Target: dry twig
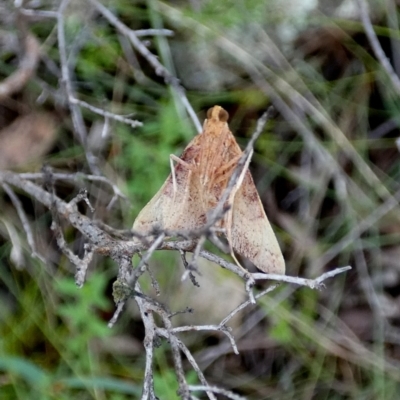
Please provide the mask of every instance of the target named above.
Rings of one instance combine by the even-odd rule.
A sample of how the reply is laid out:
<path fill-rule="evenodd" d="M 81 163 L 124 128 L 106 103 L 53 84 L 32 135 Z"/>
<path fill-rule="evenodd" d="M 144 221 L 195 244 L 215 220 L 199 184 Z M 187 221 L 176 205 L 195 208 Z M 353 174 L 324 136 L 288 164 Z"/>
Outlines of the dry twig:
<path fill-rule="evenodd" d="M 388 58 L 385 54 L 380 44 L 377 36 L 372 25 L 369 14 L 368 7 L 366 0 L 356 0 L 361 13 L 361 18 L 364 29 L 372 48 L 375 55 L 377 59 L 384 69 L 397 92 L 397 94 L 400 94 L 400 80 L 393 68 Z"/>
<path fill-rule="evenodd" d="M 201 132 L 202 128 L 201 124 L 197 116 L 186 95 L 185 90 L 177 78 L 172 75 L 160 62 L 157 57 L 148 50 L 144 43 L 140 41 L 135 31 L 131 29 L 124 24 L 109 10 L 106 7 L 96 0 L 90 0 L 90 1 L 103 17 L 107 19 L 109 23 L 115 27 L 119 32 L 127 37 L 133 46 L 149 63 L 153 67 L 156 74 L 164 79 L 166 84 L 170 85 L 178 95 L 185 107 L 195 126 L 197 131 Z"/>

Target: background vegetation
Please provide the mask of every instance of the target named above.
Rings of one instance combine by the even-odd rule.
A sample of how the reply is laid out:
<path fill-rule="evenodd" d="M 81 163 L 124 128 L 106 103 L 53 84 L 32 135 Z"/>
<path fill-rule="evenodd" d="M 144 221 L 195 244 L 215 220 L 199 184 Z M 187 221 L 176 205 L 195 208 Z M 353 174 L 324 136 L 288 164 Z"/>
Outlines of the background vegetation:
<path fill-rule="evenodd" d="M 180 336 L 194 355 L 209 382 L 251 399 L 393 399 L 398 398 L 400 345 L 400 211 L 398 206 L 400 165 L 396 141 L 399 134 L 399 89 L 372 51 L 360 17 L 360 7 L 355 2 L 298 2 L 286 0 L 208 1 L 109 0 L 102 3 L 130 29 L 169 29 L 173 32 L 139 37 L 159 60 L 186 87 L 188 100 L 202 121 L 208 108 L 218 103 L 230 113 L 230 127 L 244 148 L 259 116 L 272 103 L 280 113 L 257 142 L 251 168 L 265 208 L 281 244 L 289 275 L 313 278 L 337 266 L 352 265 L 354 270 L 327 282 L 327 287 L 320 291 L 286 285 L 259 300 L 258 304 L 234 319 L 231 325 L 241 355 L 234 355 L 226 336 L 191 332 Z M 144 372 L 143 327 L 133 301 L 111 331 L 106 325 L 114 310 L 111 293 L 117 267 L 99 256 L 93 261 L 84 288 L 76 289 L 72 265 L 59 251 L 50 228 L 51 218 L 47 209 L 20 193 L 22 204 L 29 217 L 41 261 L 32 257 L 26 236 L 8 194 L 0 195 L 0 399 L 124 399 L 140 397 Z M 114 195 L 108 186 L 97 183 L 58 184 L 57 195 L 69 200 L 77 193 L 79 185 L 87 187 L 95 212 L 94 217 L 120 229 L 130 228 L 135 216 L 162 184 L 169 172 L 169 154 L 179 154 L 197 132 L 178 94 L 88 1 L 71 0 L 64 14 L 66 50 L 77 97 L 91 105 L 144 122 L 138 129 L 81 108 L 88 133 L 88 147 L 99 160 L 99 169 L 128 196 L 107 207 Z M 40 62 L 35 73 L 18 91 L 0 100 L 0 169 L 37 172 L 45 162 L 60 171 L 89 172 L 85 152 L 74 131 L 61 76 L 57 23 L 58 1 L 26 1 L 20 10 L 10 1 L 0 4 L 0 80 L 4 80 L 17 69 L 24 50 L 20 37 L 26 28 L 40 43 Z M 203 324 L 218 323 L 246 297 L 242 282 L 236 276 L 204 261 L 199 288 L 180 280 L 183 270 L 178 254 L 160 251 L 150 260 L 161 290 L 160 300 L 176 311 L 193 306 L 194 314 L 179 314 L 174 322 Z M 397 74 L 400 67 L 398 9 L 395 0 L 371 3 L 371 16 L 380 44 Z M 175 399 L 177 387 L 168 344 L 163 342 L 156 350 L 155 386 L 159 399 Z M 64 226 L 64 234 L 74 252 L 82 253 L 84 240 L 72 227 Z M 148 279 L 141 282 L 146 292 L 156 296 Z M 196 376 L 187 364 L 187 381 L 197 383 Z M 14 148 L 6 147 L 18 131 L 21 136 Z"/>

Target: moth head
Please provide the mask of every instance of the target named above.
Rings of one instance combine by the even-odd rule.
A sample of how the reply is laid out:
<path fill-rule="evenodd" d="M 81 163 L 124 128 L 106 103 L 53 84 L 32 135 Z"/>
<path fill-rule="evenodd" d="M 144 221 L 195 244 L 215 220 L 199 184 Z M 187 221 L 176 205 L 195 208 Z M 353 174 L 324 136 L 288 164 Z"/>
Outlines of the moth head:
<path fill-rule="evenodd" d="M 229 116 L 228 112 L 221 107 L 217 105 L 208 110 L 207 113 L 207 119 L 210 120 L 218 121 L 223 122 L 227 122 L 229 118 Z"/>

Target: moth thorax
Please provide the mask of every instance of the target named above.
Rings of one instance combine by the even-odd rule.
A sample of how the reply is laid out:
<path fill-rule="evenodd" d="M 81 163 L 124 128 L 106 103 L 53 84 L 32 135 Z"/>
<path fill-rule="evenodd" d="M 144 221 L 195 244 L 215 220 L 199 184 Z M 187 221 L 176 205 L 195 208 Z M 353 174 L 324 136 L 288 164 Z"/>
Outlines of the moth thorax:
<path fill-rule="evenodd" d="M 229 118 L 229 116 L 228 112 L 221 107 L 219 106 L 213 106 L 215 107 L 209 109 L 207 112 L 207 119 L 211 119 L 216 121 L 227 122 Z"/>

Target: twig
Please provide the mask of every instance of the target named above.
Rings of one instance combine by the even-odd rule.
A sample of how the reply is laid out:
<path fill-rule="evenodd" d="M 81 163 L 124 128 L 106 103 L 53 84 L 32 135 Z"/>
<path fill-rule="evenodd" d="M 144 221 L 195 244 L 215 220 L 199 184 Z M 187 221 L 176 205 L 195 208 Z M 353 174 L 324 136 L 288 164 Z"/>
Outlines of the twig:
<path fill-rule="evenodd" d="M 113 113 L 94 106 L 84 101 L 78 99 L 73 96 L 69 96 L 69 101 L 71 104 L 75 104 L 83 107 L 88 109 L 94 113 L 95 113 L 104 117 L 107 119 L 109 118 L 126 124 L 129 125 L 134 128 L 143 126 L 143 123 L 139 121 L 135 120 L 133 120 L 124 116 Z"/>
<path fill-rule="evenodd" d="M 349 232 L 345 236 L 322 255 L 315 261 L 320 265 L 325 265 L 354 241 L 354 239 L 359 237 L 366 231 L 373 226 L 382 218 L 387 214 L 398 206 L 400 201 L 400 189 L 394 195 L 390 197 L 383 203 L 374 210 L 371 214 L 364 218 Z"/>
<path fill-rule="evenodd" d="M 86 189 L 81 189 L 77 195 L 69 202 L 69 207 L 71 207 L 75 206 L 80 202 L 82 201 L 86 203 L 91 212 L 93 213 L 95 210 L 92 206 L 88 198 L 88 193 Z"/>
<path fill-rule="evenodd" d="M 181 256 L 182 261 L 185 268 L 185 271 L 183 275 L 182 273 L 181 281 L 187 280 L 186 279 L 186 278 L 188 275 L 193 285 L 197 287 L 201 287 L 200 286 L 196 280 L 194 275 L 190 268 L 190 266 L 186 259 L 186 253 L 182 250 L 178 250 Z"/>
<path fill-rule="evenodd" d="M 156 293 L 157 296 L 161 295 L 160 294 L 160 288 L 158 282 L 155 277 L 153 273 L 151 268 L 148 265 L 147 268 L 147 272 L 149 275 L 151 280 L 151 284 Z"/>
<path fill-rule="evenodd" d="M 18 11 L 20 11 L 20 13 L 29 18 L 33 20 L 38 20 L 46 18 L 52 18 L 56 19 L 57 17 L 57 12 L 44 10 L 35 10 L 22 8 Z"/>
<path fill-rule="evenodd" d="M 88 147 L 87 144 L 87 132 L 82 115 L 78 106 L 69 100 L 75 97 L 70 77 L 70 75 L 66 48 L 64 26 L 64 12 L 70 0 L 61 0 L 57 15 L 57 34 L 61 68 L 62 80 L 66 93 L 69 106 L 71 112 L 74 129 L 81 144 L 85 150 L 86 159 L 92 173 L 96 175 L 101 175 L 101 172 L 97 164 L 97 159 Z"/>
<path fill-rule="evenodd" d="M 256 302 L 254 297 L 253 288 L 255 284 L 254 278 L 255 277 L 251 276 L 251 280 L 249 277 L 246 281 L 245 288 L 249 298 L 250 303 L 255 304 Z"/>
<path fill-rule="evenodd" d="M 136 283 L 140 277 L 147 269 L 147 264 L 150 258 L 153 254 L 155 250 L 159 248 L 159 247 L 162 243 L 165 237 L 165 233 L 161 233 L 154 241 L 150 247 L 148 249 L 146 253 L 141 259 L 140 263 L 139 264 L 135 269 L 133 273 L 133 277 L 132 286 L 135 287 Z"/>
<path fill-rule="evenodd" d="M 224 395 L 230 399 L 235 400 L 246 400 L 246 398 L 236 394 L 232 392 L 225 389 L 214 386 L 207 386 L 193 385 L 189 385 L 189 389 L 191 392 L 196 391 L 202 391 L 211 392 Z"/>
<path fill-rule="evenodd" d="M 153 243 L 149 248 L 145 255 L 142 259 L 138 266 L 138 268 L 140 268 L 148 262 L 150 258 L 154 251 L 160 247 L 163 242 L 165 235 L 164 233 L 160 233 L 159 235 Z"/>
<path fill-rule="evenodd" d="M 167 29 L 143 29 L 139 30 L 135 30 L 134 32 L 137 37 L 150 36 L 167 36 L 169 37 L 174 36 L 174 31 Z"/>
<path fill-rule="evenodd" d="M 98 219 L 97 219 L 93 221 L 102 229 L 110 235 L 118 239 L 127 240 L 129 240 L 133 237 L 137 237 L 141 239 L 142 240 L 146 241 L 147 237 L 147 236 L 134 232 L 130 229 L 117 229 L 108 225 L 102 221 Z M 146 242 L 149 247 L 150 243 Z"/>
<path fill-rule="evenodd" d="M 253 303 L 249 300 L 248 300 L 246 301 L 245 301 L 233 310 L 220 322 L 220 326 L 225 326 L 229 321 L 231 319 L 241 310 Z M 266 294 L 270 293 L 271 292 L 276 289 L 279 285 L 280 284 L 274 284 L 260 293 L 255 296 L 256 299 L 258 299 Z"/>
<path fill-rule="evenodd" d="M 160 62 L 156 56 L 151 53 L 148 49 L 138 38 L 135 32 L 123 23 L 111 12 L 103 5 L 96 0 L 89 0 L 95 7 L 108 21 L 112 25 L 125 36 L 128 37 L 133 46 L 149 63 L 153 68 L 156 74 L 161 77 L 164 78 L 165 82 L 173 88 L 180 98 L 195 126 L 197 131 L 201 132 L 202 128 L 201 124 L 193 108 L 187 98 L 185 90 L 177 78 L 172 75 Z"/>
<path fill-rule="evenodd" d="M 188 266 L 187 270 L 191 272 L 199 272 L 197 264 L 198 264 L 198 259 L 200 255 L 200 253 L 203 247 L 206 240 L 206 238 L 204 235 L 200 237 L 198 241 L 191 260 Z M 182 276 L 182 281 L 184 280 L 184 276 Z"/>
<path fill-rule="evenodd" d="M 208 383 L 205 378 L 200 368 L 192 355 L 190 351 L 182 341 L 178 338 L 176 338 L 178 344 L 180 349 L 185 355 L 188 360 L 197 374 L 199 378 L 199 379 L 204 386 L 208 386 Z M 160 336 L 168 339 L 169 336 L 167 330 L 163 328 L 158 327 L 157 330 L 157 334 Z M 216 398 L 215 397 L 211 391 L 207 391 L 207 394 L 210 400 L 216 400 Z"/>
<path fill-rule="evenodd" d="M 100 182 L 105 183 L 111 187 L 114 193 L 114 195 L 122 198 L 126 200 L 127 198 L 121 191 L 113 182 L 104 176 L 85 174 L 79 172 L 74 174 L 66 173 L 61 173 L 53 172 L 52 174 L 54 181 L 61 180 L 71 181 L 78 182 L 84 180 L 95 182 Z M 18 175 L 23 179 L 35 180 L 38 179 L 44 179 L 44 173 L 22 173 Z"/>
<path fill-rule="evenodd" d="M 83 258 L 81 259 L 77 256 L 69 249 L 65 240 L 62 232 L 61 227 L 58 221 L 59 220 L 57 210 L 55 206 L 51 209 L 53 217 L 51 228 L 55 233 L 58 246 L 64 254 L 75 267 L 76 267 L 75 282 L 80 289 L 83 285 L 85 280 L 87 270 L 90 263 L 92 259 L 94 254 L 93 247 L 91 244 L 85 244 L 85 253 Z M 87 203 L 90 208 L 91 206 L 87 198 L 87 191 L 79 193 L 75 198 L 73 198 L 68 205 L 69 208 L 75 209 L 78 202 L 83 200 Z"/>
<path fill-rule="evenodd" d="M 325 273 L 315 279 L 307 279 L 303 278 L 284 275 L 271 274 L 255 273 L 252 274 L 255 280 L 270 280 L 282 282 L 291 283 L 302 286 L 306 286 L 312 289 L 321 289 L 325 280 L 352 269 L 351 265 L 345 267 L 341 267 Z"/>
<path fill-rule="evenodd" d="M 218 325 L 199 325 L 183 326 L 175 328 L 171 331 L 174 333 L 190 331 L 216 331 L 224 333 L 228 338 L 230 341 L 235 354 L 239 354 L 237 347 L 237 346 L 229 328 L 225 325 L 225 324 L 221 323 Z"/>
<path fill-rule="evenodd" d="M 168 316 L 170 319 L 175 316 L 180 314 L 193 313 L 193 308 L 186 307 L 184 310 L 180 310 L 172 313 Z"/>
<path fill-rule="evenodd" d="M 143 389 L 141 398 L 144 400 L 155 400 L 153 376 L 153 362 L 154 346 L 156 338 L 156 326 L 152 312 L 148 308 L 146 303 L 143 299 L 137 298 L 136 301 L 138 305 L 144 325 L 145 329 L 145 337 L 143 342 L 144 344 L 146 354 L 146 358 Z M 135 290 L 140 290 L 138 285 Z"/>
<path fill-rule="evenodd" d="M 365 0 L 357 0 L 358 6 L 361 12 L 361 18 L 364 29 L 374 53 L 376 57 L 386 72 L 398 94 L 400 94 L 400 80 L 393 68 L 388 58 L 385 54 L 380 44 L 377 36 L 373 28 L 369 15 L 368 8 L 367 4 Z"/>
<path fill-rule="evenodd" d="M 245 270 L 241 268 L 237 265 L 229 262 L 216 255 L 205 250 L 201 250 L 199 255 L 203 258 L 218 264 L 222 267 L 236 274 L 240 277 L 244 279 L 249 279 L 249 274 Z M 180 250 L 188 252 L 193 252 L 197 243 L 198 242 L 189 240 L 187 241 L 167 241 L 163 243 L 162 249 L 167 250 Z"/>
<path fill-rule="evenodd" d="M 172 325 L 169 318 L 167 314 L 161 313 L 161 315 L 164 325 L 165 326 L 169 336 L 168 338 L 170 343 L 174 362 L 175 370 L 178 379 L 179 389 L 179 395 L 185 400 L 190 400 L 190 395 L 183 368 L 181 356 L 179 350 L 179 343 L 176 337 L 172 332 Z"/>
<path fill-rule="evenodd" d="M 119 302 L 118 304 L 117 302 L 116 310 L 115 310 L 113 315 L 107 325 L 110 329 L 111 328 L 114 326 L 118 319 L 120 315 L 123 310 L 125 303 L 126 302 Z"/>
<path fill-rule="evenodd" d="M 31 256 L 39 259 L 46 264 L 46 260 L 39 254 L 38 255 L 35 242 L 28 218 L 24 210 L 21 202 L 9 185 L 3 182 L 3 187 L 5 191 L 11 200 L 17 212 L 20 219 L 27 238 L 28 244 L 31 250 Z"/>
<path fill-rule="evenodd" d="M 154 345 L 154 337 L 155 325 L 153 319 L 149 320 L 147 317 L 150 315 L 149 311 L 157 313 L 162 319 L 172 351 L 174 365 L 176 374 L 178 379 L 179 389 L 178 394 L 185 400 L 189 400 L 190 396 L 188 386 L 183 369 L 182 361 L 179 349 L 180 349 L 179 342 L 174 333 L 170 318 L 171 313 L 161 304 L 153 300 L 144 304 L 141 297 L 135 298 L 145 318 L 144 321 L 149 323 L 146 327 L 146 334 L 149 329 L 150 331 L 149 336 L 152 340 L 149 339 L 148 347 L 149 355 L 149 363 L 152 356 L 152 349 Z M 136 283 L 135 287 L 135 291 L 137 294 L 141 294 L 140 286 Z M 147 298 L 147 295 L 142 297 Z"/>
<path fill-rule="evenodd" d="M 254 65 L 250 63 L 245 63 L 246 70 L 257 85 L 271 100 L 274 105 L 280 113 L 295 130 L 300 133 L 307 145 L 313 150 L 315 154 L 329 169 L 330 173 L 334 176 L 338 174 L 347 176 L 342 167 L 329 151 L 325 148 L 304 119 L 299 117 L 290 105 L 286 104 L 295 102 L 297 106 L 307 113 L 322 126 L 325 131 L 337 144 L 352 161 L 369 186 L 373 188 L 382 199 L 386 200 L 391 194 L 382 181 L 355 148 L 346 136 L 331 120 L 327 114 L 325 109 L 311 96 L 311 101 L 306 97 L 296 90 L 289 84 L 278 76 L 274 75 L 270 84 L 263 76 Z M 361 191 L 352 180 L 348 179 L 347 184 Z M 258 66 L 262 70 L 263 66 Z"/>

